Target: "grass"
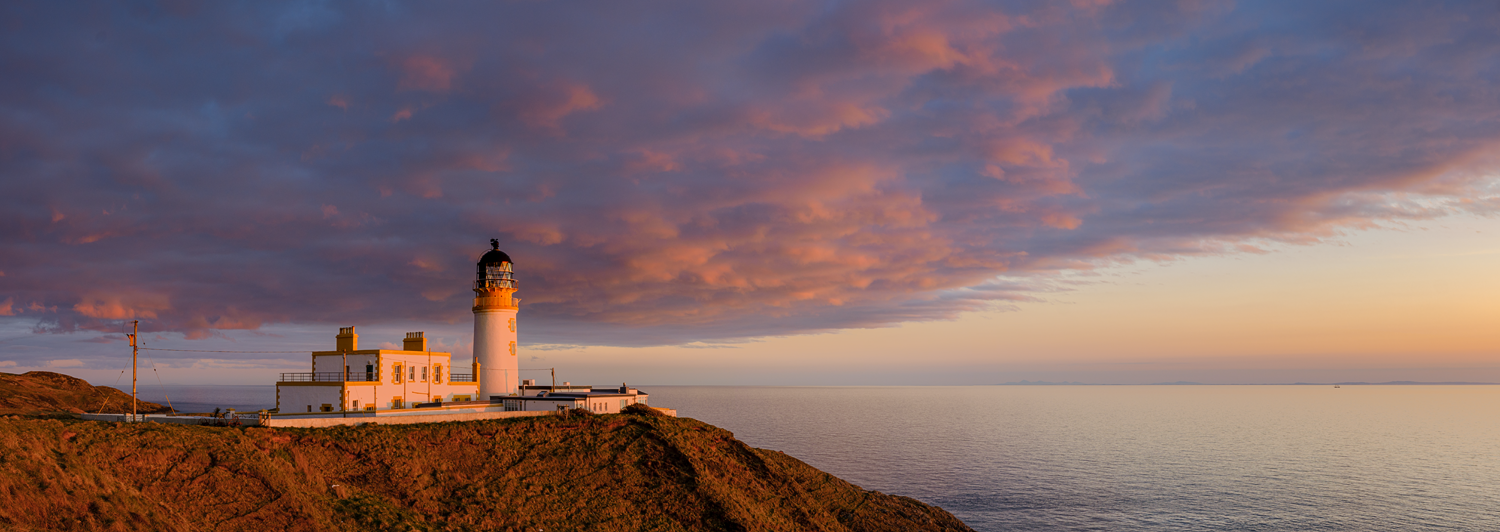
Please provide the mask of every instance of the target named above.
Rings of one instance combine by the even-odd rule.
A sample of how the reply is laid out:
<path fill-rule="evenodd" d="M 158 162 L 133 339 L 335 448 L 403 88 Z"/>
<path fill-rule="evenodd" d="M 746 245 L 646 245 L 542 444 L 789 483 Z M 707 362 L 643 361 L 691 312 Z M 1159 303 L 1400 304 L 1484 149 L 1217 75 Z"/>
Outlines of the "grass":
<path fill-rule="evenodd" d="M 131 413 L 131 399 L 129 394 L 108 386 L 94 386 L 81 379 L 52 372 L 33 371 L 22 374 L 0 373 L 0 414 L 77 413 L 87 412 L 118 413 Z M 151 402 L 139 401 L 136 407 L 139 413 L 156 413 L 169 411 L 167 407 Z"/>
<path fill-rule="evenodd" d="M 24 530 L 621 530 L 968 530 L 950 514 L 914 500 L 863 490 L 784 454 L 748 447 L 727 431 L 693 420 L 662 416 L 649 412 L 611 415 L 554 416 L 471 422 L 302 429 L 230 428 L 143 423 L 129 424 L 15 417 L 0 418 L 0 493 L 9 503 L 0 507 L 0 527 Z"/>

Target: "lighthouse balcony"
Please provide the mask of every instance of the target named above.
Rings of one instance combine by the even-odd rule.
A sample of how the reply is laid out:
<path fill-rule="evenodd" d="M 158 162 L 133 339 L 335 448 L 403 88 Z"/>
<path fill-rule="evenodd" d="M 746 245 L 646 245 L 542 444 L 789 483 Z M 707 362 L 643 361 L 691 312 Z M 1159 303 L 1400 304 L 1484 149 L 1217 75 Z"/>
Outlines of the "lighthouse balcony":
<path fill-rule="evenodd" d="M 449 382 L 476 382 L 472 373 L 467 374 L 463 373 L 452 373 L 449 377 Z"/>
<path fill-rule="evenodd" d="M 281 373 L 279 382 L 378 382 L 380 378 L 377 372 L 303 372 L 299 373 Z"/>

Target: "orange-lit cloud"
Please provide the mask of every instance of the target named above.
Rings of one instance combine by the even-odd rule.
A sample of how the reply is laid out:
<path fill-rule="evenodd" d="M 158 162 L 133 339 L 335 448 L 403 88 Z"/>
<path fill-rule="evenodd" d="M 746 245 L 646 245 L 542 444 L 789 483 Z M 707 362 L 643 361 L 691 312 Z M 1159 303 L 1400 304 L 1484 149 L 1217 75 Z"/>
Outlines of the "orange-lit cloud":
<path fill-rule="evenodd" d="M 167 297 L 159 294 L 90 293 L 84 296 L 83 300 L 73 306 L 73 310 L 83 316 L 111 320 L 145 319 L 158 317 L 158 313 L 172 308 Z"/>

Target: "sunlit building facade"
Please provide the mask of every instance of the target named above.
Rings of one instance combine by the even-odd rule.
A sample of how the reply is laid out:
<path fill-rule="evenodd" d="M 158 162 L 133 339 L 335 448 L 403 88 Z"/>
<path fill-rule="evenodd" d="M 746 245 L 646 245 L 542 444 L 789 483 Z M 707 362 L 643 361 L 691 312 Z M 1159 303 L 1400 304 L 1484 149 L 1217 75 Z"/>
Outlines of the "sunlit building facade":
<path fill-rule="evenodd" d="M 312 371 L 305 373 L 283 373 L 277 385 L 277 410 L 282 413 L 309 412 L 365 411 L 411 408 L 419 404 L 463 402 L 478 399 L 478 384 L 469 366 L 455 371 L 450 353 L 429 351 L 423 332 L 406 333 L 401 350 L 359 349 L 354 326 L 340 329 L 334 350 L 311 352 Z"/>

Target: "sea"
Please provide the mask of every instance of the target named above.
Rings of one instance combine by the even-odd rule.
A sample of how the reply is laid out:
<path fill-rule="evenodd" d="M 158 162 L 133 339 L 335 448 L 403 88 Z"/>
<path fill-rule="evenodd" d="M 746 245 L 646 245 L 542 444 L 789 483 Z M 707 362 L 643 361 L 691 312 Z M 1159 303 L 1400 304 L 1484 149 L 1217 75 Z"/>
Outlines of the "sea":
<path fill-rule="evenodd" d="M 1223 386 L 999 386 L 762 387 L 758 386 L 641 386 L 652 403 L 726 429 L 751 446 L 782 451 L 864 488 L 911 497 L 946 509 L 978 531 L 1123 531 L 1202 530 L 1273 531 L 1500 530 L 1500 386 L 1351 385 Z M 210 411 L 215 407 L 254 410 L 274 404 L 273 386 L 163 387 L 180 410 Z"/>

